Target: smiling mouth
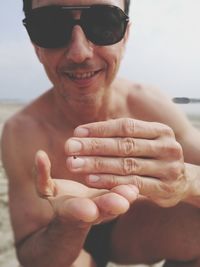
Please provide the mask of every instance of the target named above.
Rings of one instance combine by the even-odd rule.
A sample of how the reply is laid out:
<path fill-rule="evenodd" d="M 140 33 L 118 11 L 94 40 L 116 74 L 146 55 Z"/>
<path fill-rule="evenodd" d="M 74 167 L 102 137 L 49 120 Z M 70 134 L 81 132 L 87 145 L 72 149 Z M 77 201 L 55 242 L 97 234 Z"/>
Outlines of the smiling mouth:
<path fill-rule="evenodd" d="M 100 71 L 100 70 L 96 71 L 93 71 L 81 73 L 68 72 L 64 72 L 67 77 L 72 80 L 85 80 L 90 79 L 97 75 Z"/>

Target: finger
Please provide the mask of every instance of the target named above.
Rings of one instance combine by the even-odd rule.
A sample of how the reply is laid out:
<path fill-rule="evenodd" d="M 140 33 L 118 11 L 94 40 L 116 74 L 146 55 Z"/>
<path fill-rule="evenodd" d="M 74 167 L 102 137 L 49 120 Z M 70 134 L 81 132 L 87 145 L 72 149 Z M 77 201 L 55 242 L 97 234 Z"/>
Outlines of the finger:
<path fill-rule="evenodd" d="M 43 198 L 51 197 L 54 196 L 55 186 L 53 181 L 50 176 L 51 164 L 49 159 L 46 153 L 45 152 L 40 150 L 36 154 L 35 159 L 36 177 L 35 182 L 36 180 L 36 188 L 39 196 Z"/>
<path fill-rule="evenodd" d="M 76 128 L 74 132 L 74 136 L 79 137 L 133 137 L 138 138 L 153 139 L 157 138 L 162 135 L 166 135 L 174 136 L 173 131 L 167 126 L 163 124 L 155 122 L 149 122 L 137 120 L 129 118 L 119 118 L 121 119 L 109 120 L 110 121 L 96 122 L 92 123 L 83 125 Z"/>
<path fill-rule="evenodd" d="M 133 196 L 131 196 L 131 188 L 127 186 L 120 186 L 117 188 L 113 189 L 113 192 L 107 192 L 100 195 L 95 196 L 91 199 L 85 198 L 71 198 L 64 201 L 62 205 L 57 206 L 57 212 L 56 210 L 57 215 L 63 220 L 70 221 L 68 220 L 74 221 L 74 220 L 87 223 L 98 223 L 108 219 L 122 214 L 126 212 L 129 208 L 132 201 L 133 203 Z M 126 197 L 121 195 L 125 195 L 126 192 Z"/>
<path fill-rule="evenodd" d="M 125 185 L 123 184 L 112 188 L 111 191 L 116 193 L 122 196 L 128 200 L 130 202 L 128 203 L 133 203 L 138 197 L 139 193 L 139 189 L 135 186 L 130 184 Z"/>
<path fill-rule="evenodd" d="M 72 221 L 77 220 L 87 223 L 97 223 L 114 216 L 117 216 L 126 212 L 133 201 L 137 198 L 138 194 L 138 190 L 135 186 L 129 185 L 121 185 L 112 189 L 111 192 L 106 190 L 98 190 L 96 189 L 94 194 L 94 189 L 89 188 L 88 191 L 93 191 L 93 192 L 89 194 L 91 198 L 83 198 L 77 197 L 65 198 L 59 199 L 59 203 L 54 203 L 54 210 L 57 215 L 60 218 L 67 221 L 72 220 Z"/>
<path fill-rule="evenodd" d="M 88 176 L 86 181 L 89 186 L 94 187 L 100 189 L 107 189 L 109 190 L 117 187 L 123 185 L 134 185 L 139 190 L 140 194 L 145 194 L 145 195 L 150 191 L 155 190 L 155 184 L 152 188 L 154 180 L 155 180 L 155 182 L 159 181 L 157 180 L 150 177 L 146 177 L 137 175 L 124 176 L 116 175 L 111 175 L 107 174 L 105 175 L 100 175 L 96 176 L 90 175 Z M 99 177 L 95 179 L 94 177 Z"/>
<path fill-rule="evenodd" d="M 167 154 L 172 145 L 169 147 L 156 140 L 147 140 L 143 139 L 133 138 L 125 137 L 127 138 L 72 138 L 68 139 L 65 145 L 65 151 L 68 156 L 87 155 L 111 156 L 124 157 L 130 156 L 143 157 L 150 157 L 152 158 L 159 157 Z"/>
<path fill-rule="evenodd" d="M 181 168 L 178 168 L 178 164 L 169 162 L 153 160 L 149 159 L 133 158 L 122 158 L 100 157 L 69 157 L 67 160 L 67 166 L 69 170 L 74 173 L 91 174 L 113 174 L 126 176 L 130 175 L 151 176 L 161 179 L 165 179 L 167 176 L 170 179 L 175 179 L 179 173 L 179 169 L 181 174 Z"/>
<path fill-rule="evenodd" d="M 145 177 L 133 175 L 125 178 L 126 177 L 120 176 L 116 176 L 102 175 L 98 181 L 91 183 L 90 181 L 89 185 L 92 187 L 99 188 L 101 189 L 104 188 L 108 189 L 115 188 L 121 185 L 124 185 L 131 184 L 137 187 L 139 191 L 140 195 L 147 197 L 159 205 L 163 207 L 167 207 L 175 205 L 179 201 L 180 197 L 179 196 L 176 192 L 176 187 L 153 178 L 154 177 Z"/>
<path fill-rule="evenodd" d="M 110 216 L 116 216 L 120 215 L 124 213 L 129 209 L 130 205 L 129 201 L 126 198 L 119 194 L 114 192 L 109 192 L 105 194 L 97 197 L 93 199 L 99 209 L 102 218 L 106 218 Z"/>
<path fill-rule="evenodd" d="M 99 210 L 97 206 L 94 202 L 93 200 L 86 198 L 70 198 L 63 201 L 61 205 L 57 206 L 57 215 L 63 220 L 69 221 L 69 219 L 72 220 L 76 220 L 87 223 L 91 223 L 96 221 L 99 216 Z"/>

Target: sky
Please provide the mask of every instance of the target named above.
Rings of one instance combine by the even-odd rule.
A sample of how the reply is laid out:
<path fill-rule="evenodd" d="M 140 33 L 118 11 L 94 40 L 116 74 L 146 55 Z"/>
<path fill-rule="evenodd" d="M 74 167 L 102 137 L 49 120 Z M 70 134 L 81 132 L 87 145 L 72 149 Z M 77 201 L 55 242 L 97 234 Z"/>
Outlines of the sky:
<path fill-rule="evenodd" d="M 200 4 L 200 0 L 131 0 L 131 11 L 130 15 L 132 23 L 130 37 L 129 41 L 119 74 L 131 80 L 160 88 L 173 97 L 177 96 L 200 97 Z M 23 19 L 22 4 L 22 0 L 8 0 L 0 2 L 0 10 L 1 10 L 0 23 L 0 99 L 13 99 L 25 101 L 29 101 L 33 99 L 49 88 L 51 85 L 47 79 L 42 66 L 37 59 L 21 21 Z"/>

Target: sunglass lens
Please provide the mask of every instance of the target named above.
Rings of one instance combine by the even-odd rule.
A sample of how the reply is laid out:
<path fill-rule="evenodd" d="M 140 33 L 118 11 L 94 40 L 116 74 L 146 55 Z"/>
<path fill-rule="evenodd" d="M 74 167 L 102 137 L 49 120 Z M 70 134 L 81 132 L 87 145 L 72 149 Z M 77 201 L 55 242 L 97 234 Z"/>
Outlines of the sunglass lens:
<path fill-rule="evenodd" d="M 65 45 L 68 43 L 71 37 L 72 25 L 72 20 L 69 12 L 69 18 L 66 17 L 66 13 L 64 14 L 61 9 L 55 10 L 55 8 L 41 8 L 32 13 L 32 14 L 29 20 L 27 20 L 27 29 L 31 38 L 32 41 L 36 44 L 42 47 L 47 48 L 56 48 L 61 47 Z"/>
<path fill-rule="evenodd" d="M 124 15 L 124 13 L 118 8 L 110 6 L 94 6 L 89 10 L 84 13 L 83 14 L 83 18 L 85 27 L 85 31 L 88 38 L 89 39 L 94 43 L 98 45 L 110 45 L 114 44 L 118 42 L 123 38 L 127 24 Z"/>

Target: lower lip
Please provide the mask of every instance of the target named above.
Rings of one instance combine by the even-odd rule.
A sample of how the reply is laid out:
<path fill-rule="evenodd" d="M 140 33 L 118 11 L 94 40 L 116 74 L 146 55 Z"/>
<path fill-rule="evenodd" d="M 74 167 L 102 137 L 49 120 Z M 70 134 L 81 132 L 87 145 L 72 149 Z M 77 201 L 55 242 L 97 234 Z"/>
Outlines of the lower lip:
<path fill-rule="evenodd" d="M 96 72 L 93 76 L 89 78 L 77 79 L 69 78 L 71 77 L 67 76 L 70 81 L 71 81 L 79 87 L 82 88 L 91 86 L 95 82 L 99 75 L 101 71 L 97 71 L 99 72 Z"/>

